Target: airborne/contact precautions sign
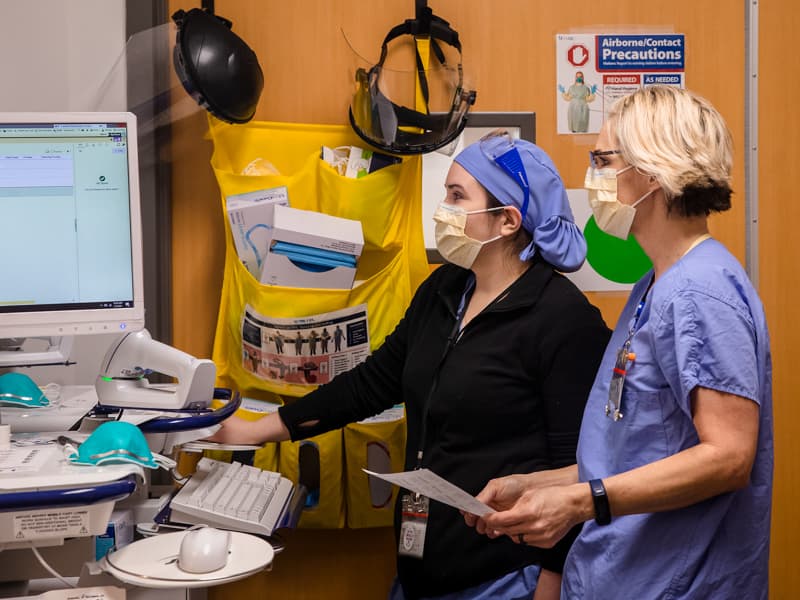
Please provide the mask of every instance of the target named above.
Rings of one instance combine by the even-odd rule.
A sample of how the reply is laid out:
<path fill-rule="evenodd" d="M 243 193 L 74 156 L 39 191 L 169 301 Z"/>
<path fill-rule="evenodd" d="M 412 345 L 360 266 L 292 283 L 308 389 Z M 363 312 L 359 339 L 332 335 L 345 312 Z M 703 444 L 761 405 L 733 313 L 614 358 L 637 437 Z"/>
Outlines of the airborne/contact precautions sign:
<path fill-rule="evenodd" d="M 576 33 L 556 35 L 556 70 L 557 134 L 598 133 L 605 115 L 615 100 L 648 85 L 670 85 L 683 88 L 685 84 L 686 46 L 685 35 L 677 33 Z"/>

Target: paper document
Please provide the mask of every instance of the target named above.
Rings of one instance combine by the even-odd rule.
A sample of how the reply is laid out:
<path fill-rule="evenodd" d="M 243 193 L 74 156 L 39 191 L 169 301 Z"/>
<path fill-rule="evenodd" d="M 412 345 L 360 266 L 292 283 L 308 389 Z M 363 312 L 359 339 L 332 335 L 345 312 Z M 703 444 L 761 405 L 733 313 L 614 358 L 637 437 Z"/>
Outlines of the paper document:
<path fill-rule="evenodd" d="M 492 508 L 479 501 L 473 496 L 427 469 L 421 469 L 397 473 L 378 473 L 365 469 L 361 469 L 368 474 L 443 503 L 465 512 L 480 516 L 495 512 Z"/>

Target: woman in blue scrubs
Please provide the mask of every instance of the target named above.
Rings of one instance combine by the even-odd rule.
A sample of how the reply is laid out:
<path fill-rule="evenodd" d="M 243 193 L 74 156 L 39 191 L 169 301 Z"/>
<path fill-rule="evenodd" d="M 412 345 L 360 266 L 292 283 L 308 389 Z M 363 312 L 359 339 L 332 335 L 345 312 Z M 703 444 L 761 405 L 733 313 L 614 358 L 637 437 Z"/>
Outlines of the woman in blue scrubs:
<path fill-rule="evenodd" d="M 708 233 L 707 216 L 730 208 L 731 135 L 721 116 L 707 101 L 685 90 L 654 85 L 624 97 L 615 104 L 593 150 L 586 185 L 598 227 L 623 239 L 631 232 L 652 261 L 653 269 L 636 284 L 605 353 L 586 406 L 579 439 L 577 465 L 557 470 L 492 480 L 478 497 L 499 511 L 480 520 L 466 514 L 466 521 L 491 537 L 506 535 L 520 543 L 548 547 L 577 523 L 585 523 L 568 556 L 563 575 L 562 598 L 598 599 L 617 598 L 767 598 L 773 447 L 769 337 L 762 303 L 737 259 Z"/>

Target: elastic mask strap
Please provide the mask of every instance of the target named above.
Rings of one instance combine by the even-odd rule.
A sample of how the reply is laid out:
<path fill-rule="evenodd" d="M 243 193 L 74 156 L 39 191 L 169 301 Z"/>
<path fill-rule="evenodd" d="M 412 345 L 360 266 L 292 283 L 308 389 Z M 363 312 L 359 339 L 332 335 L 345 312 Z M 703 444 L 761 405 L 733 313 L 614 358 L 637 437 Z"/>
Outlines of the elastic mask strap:
<path fill-rule="evenodd" d="M 635 208 L 649 196 L 656 190 L 650 190 L 641 197 L 635 202 L 630 206 L 633 208 Z"/>
<path fill-rule="evenodd" d="M 621 174 L 633 168 L 633 165 L 629 165 L 621 169 L 616 171 L 616 175 L 617 177 Z"/>
<path fill-rule="evenodd" d="M 500 207 L 496 207 L 485 209 L 481 209 L 470 211 L 464 211 L 464 214 L 477 214 L 487 212 L 491 212 L 500 210 L 504 210 L 507 206 L 498 206 Z"/>
<path fill-rule="evenodd" d="M 47 399 L 51 404 L 61 398 L 61 385 L 52 382 L 40 387 L 45 399 Z"/>
<path fill-rule="evenodd" d="M 77 459 L 79 454 L 77 446 L 71 443 L 66 443 L 62 445 L 63 454 L 68 460 Z"/>
<path fill-rule="evenodd" d="M 168 457 L 161 454 L 156 453 L 152 453 L 153 460 L 158 466 L 168 470 L 174 469 L 177 465 L 176 461 Z"/>

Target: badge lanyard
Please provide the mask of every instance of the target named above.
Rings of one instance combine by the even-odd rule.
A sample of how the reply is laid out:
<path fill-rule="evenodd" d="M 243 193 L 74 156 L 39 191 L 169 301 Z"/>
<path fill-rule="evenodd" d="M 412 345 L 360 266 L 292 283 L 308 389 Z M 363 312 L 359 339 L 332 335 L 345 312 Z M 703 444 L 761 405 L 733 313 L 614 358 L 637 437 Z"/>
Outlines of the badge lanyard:
<path fill-rule="evenodd" d="M 609 388 L 608 399 L 605 406 L 605 415 L 611 417 L 614 421 L 618 421 L 624 417 L 621 411 L 623 386 L 629 366 L 636 358 L 635 353 L 631 351 L 631 343 L 646 302 L 647 296 L 653 283 L 652 278 L 647 289 L 637 307 L 633 321 L 625 341 L 617 353 Z"/>
<path fill-rule="evenodd" d="M 617 353 L 609 389 L 608 399 L 605 406 L 605 415 L 611 417 L 615 422 L 623 418 L 623 413 L 621 412 L 622 394 L 624 383 L 630 363 L 635 361 L 636 355 L 630 349 L 635 330 L 645 305 L 647 296 L 654 282 L 653 277 L 637 307 L 631 328 L 624 343 Z M 697 237 L 682 254 L 681 258 L 687 254 L 700 243 L 712 237 L 706 233 Z"/>
<path fill-rule="evenodd" d="M 401 508 L 401 517 L 400 534 L 398 544 L 398 555 L 416 558 L 422 558 L 429 511 L 429 499 L 421 494 L 406 491 L 400 498 Z M 427 429 L 427 421 L 431 399 L 438 385 L 441 368 L 448 354 L 457 341 L 460 335 L 464 311 L 468 300 L 474 288 L 475 280 L 473 275 L 468 281 L 457 310 L 454 327 L 448 337 L 445 348 L 436 368 L 429 391 L 422 409 L 422 420 L 417 458 L 416 469 L 422 469 L 425 440 Z"/>

